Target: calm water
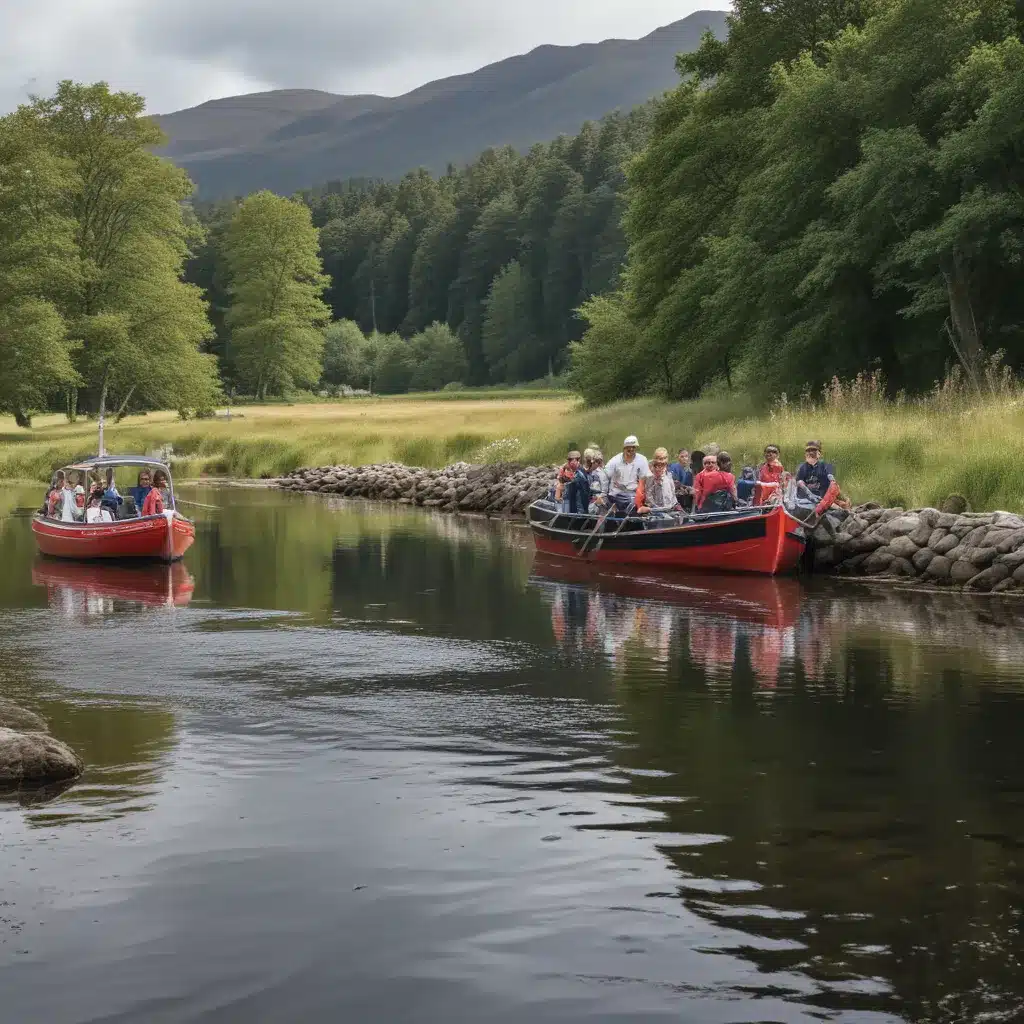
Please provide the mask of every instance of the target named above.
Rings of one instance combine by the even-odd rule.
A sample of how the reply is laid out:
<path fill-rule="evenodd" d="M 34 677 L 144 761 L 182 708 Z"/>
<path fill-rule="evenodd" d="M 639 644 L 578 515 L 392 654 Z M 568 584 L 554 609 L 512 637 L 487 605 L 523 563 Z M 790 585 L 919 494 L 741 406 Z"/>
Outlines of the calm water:
<path fill-rule="evenodd" d="M 576 566 L 537 562 L 521 528 L 254 490 L 192 490 L 186 497 L 227 507 L 199 514 L 198 542 L 178 570 L 107 571 L 36 561 L 27 518 L 0 518 L 0 694 L 40 712 L 89 762 L 85 778 L 64 793 L 10 796 L 0 804 L 0 1019 L 3 1023 L 381 1021 L 963 1022 L 1024 1020 L 1024 758 L 1024 607 L 970 599 L 781 580 L 593 576 Z M 35 500 L 31 492 L 5 495 L 8 507 Z"/>

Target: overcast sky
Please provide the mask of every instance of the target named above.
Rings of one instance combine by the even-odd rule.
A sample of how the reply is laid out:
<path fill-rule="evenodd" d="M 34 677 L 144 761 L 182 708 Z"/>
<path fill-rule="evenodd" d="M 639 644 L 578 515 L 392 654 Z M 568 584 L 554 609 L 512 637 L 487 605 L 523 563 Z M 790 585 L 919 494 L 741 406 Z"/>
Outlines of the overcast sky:
<path fill-rule="evenodd" d="M 574 44 L 613 37 L 636 38 L 700 9 L 728 8 L 728 0 L 489 0 L 343 0 L 0 0 L 0 112 L 8 112 L 33 93 L 50 94 L 59 79 L 106 80 L 115 88 L 140 92 L 147 98 L 149 112 L 164 113 L 221 96 L 284 87 L 318 88 L 336 92 L 396 95 L 436 78 L 468 71 L 545 43 Z"/>

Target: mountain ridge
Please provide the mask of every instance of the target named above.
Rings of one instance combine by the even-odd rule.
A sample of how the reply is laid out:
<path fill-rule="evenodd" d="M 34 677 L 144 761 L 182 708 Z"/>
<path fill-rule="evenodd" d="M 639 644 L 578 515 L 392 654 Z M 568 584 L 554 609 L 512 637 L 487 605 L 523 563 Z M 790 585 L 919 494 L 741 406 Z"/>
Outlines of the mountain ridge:
<path fill-rule="evenodd" d="M 519 149 L 578 131 L 582 124 L 617 109 L 629 109 L 676 85 L 675 54 L 695 50 L 705 29 L 725 37 L 727 11 L 699 11 L 636 40 L 612 39 L 569 46 L 546 44 L 470 72 L 429 82 L 398 97 L 335 94 L 319 90 L 284 89 L 211 100 L 194 107 L 154 117 L 171 141 L 159 151 L 189 171 L 203 200 L 244 194 L 264 187 L 284 194 L 345 177 L 395 178 L 419 166 L 440 174 L 449 163 L 465 163 L 490 146 L 511 145 Z"/>

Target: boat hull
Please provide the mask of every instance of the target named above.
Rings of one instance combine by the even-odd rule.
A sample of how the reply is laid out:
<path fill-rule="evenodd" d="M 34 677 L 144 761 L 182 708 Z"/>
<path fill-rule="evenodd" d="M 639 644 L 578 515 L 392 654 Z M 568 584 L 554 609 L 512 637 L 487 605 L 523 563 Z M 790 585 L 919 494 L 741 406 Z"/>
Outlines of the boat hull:
<path fill-rule="evenodd" d="M 45 518 L 39 515 L 33 518 L 32 527 L 40 553 L 52 557 L 83 560 L 104 559 L 152 559 L 174 561 L 182 557 L 194 541 L 196 529 L 191 521 L 174 512 L 160 515 L 101 524 L 66 523 Z"/>
<path fill-rule="evenodd" d="M 721 514 L 702 521 L 693 521 L 676 526 L 654 528 L 639 518 L 630 519 L 619 529 L 621 520 L 606 520 L 602 531 L 590 539 L 598 520 L 593 516 L 573 516 L 534 504 L 528 509 L 528 519 L 538 551 L 548 555 L 601 564 L 631 564 L 679 569 L 724 571 L 773 575 L 793 571 L 799 565 L 806 546 L 806 528 L 780 505 Z"/>

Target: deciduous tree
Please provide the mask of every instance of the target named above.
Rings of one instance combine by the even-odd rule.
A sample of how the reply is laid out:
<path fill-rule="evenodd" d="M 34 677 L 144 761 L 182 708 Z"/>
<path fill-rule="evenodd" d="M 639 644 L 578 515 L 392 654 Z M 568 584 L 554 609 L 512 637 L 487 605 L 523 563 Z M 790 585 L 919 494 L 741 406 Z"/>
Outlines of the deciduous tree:
<path fill-rule="evenodd" d="M 225 259 L 229 277 L 230 306 L 225 322 L 230 331 L 234 363 L 240 377 L 261 400 L 271 393 L 281 393 L 296 385 L 315 385 L 323 369 L 324 327 L 330 318 L 330 310 L 320 297 L 328 283 L 320 262 L 318 235 L 306 205 L 262 191 L 245 199 L 238 208 L 225 235 Z"/>

